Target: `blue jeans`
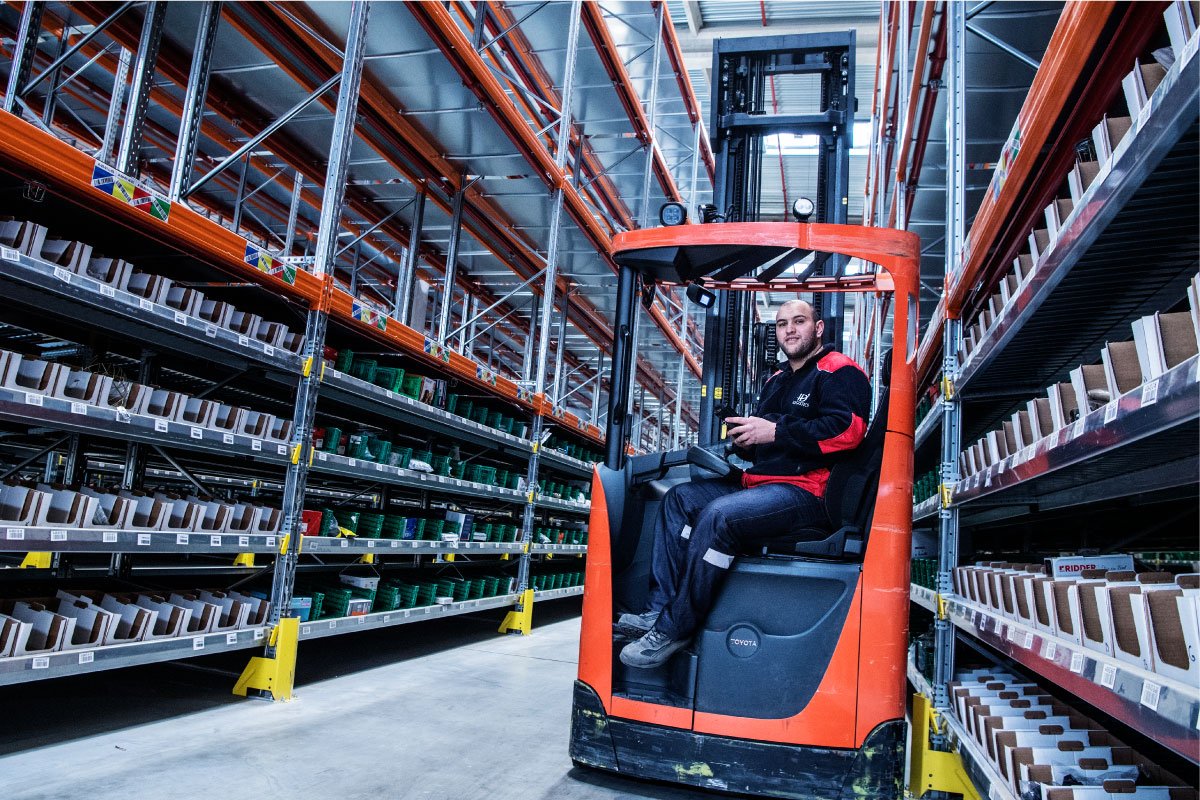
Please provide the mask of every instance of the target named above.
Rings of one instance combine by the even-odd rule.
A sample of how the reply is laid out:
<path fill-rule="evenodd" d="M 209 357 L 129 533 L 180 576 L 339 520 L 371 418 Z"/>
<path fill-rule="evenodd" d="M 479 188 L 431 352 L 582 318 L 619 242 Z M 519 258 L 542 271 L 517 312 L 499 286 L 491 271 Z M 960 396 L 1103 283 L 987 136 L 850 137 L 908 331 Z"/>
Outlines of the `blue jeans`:
<path fill-rule="evenodd" d="M 706 617 L 735 556 L 786 535 L 791 529 L 805 525 L 824 525 L 825 515 L 821 499 L 794 485 L 779 483 L 744 489 L 738 483 L 717 479 L 703 479 L 675 485 L 665 495 L 655 530 L 649 608 L 661 613 L 655 627 L 673 641 L 690 638 Z"/>

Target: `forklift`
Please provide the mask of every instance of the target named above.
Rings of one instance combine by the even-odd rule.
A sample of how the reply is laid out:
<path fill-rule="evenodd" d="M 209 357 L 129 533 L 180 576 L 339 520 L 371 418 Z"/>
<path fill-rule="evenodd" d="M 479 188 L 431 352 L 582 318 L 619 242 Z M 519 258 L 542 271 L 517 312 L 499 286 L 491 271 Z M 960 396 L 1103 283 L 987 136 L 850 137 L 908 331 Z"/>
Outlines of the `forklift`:
<path fill-rule="evenodd" d="M 688 224 L 683 207 L 663 207 L 661 227 L 621 233 L 613 241 L 619 272 L 605 462 L 595 467 L 578 675 L 574 688 L 570 754 L 575 764 L 638 778 L 678 783 L 719 791 L 802 800 L 899 799 L 904 769 L 906 656 L 909 603 L 919 239 L 909 232 L 846 225 L 846 178 L 853 111 L 853 32 L 717 41 L 714 57 L 714 150 L 719 158 L 714 205 L 704 209 L 699 224 Z M 736 459 L 723 436 L 722 416 L 730 410 L 749 411 L 770 372 L 777 368 L 774 340 L 753 321 L 754 292 L 811 296 L 826 323 L 826 340 L 839 345 L 847 293 L 890 299 L 894 350 L 877 360 L 874 412 L 862 444 L 833 466 L 824 500 L 827 519 L 790 532 L 766 549 L 737 556 L 706 620 L 688 646 L 655 669 L 629 669 L 617 657 L 626 640 L 613 628 L 618 616 L 646 608 L 654 521 L 668 488 L 693 478 L 729 475 Z M 632 427 L 633 331 L 637 301 L 651 299 L 657 286 L 684 286 L 693 301 L 707 308 L 698 445 L 678 451 L 628 455 L 626 447 Z M 796 202 L 793 222 L 760 221 L 759 174 L 766 136 L 781 132 L 817 136 L 820 157 L 817 199 Z M 770 75 L 817 76 L 821 106 L 815 113 L 782 118 L 765 113 L 765 85 Z"/>

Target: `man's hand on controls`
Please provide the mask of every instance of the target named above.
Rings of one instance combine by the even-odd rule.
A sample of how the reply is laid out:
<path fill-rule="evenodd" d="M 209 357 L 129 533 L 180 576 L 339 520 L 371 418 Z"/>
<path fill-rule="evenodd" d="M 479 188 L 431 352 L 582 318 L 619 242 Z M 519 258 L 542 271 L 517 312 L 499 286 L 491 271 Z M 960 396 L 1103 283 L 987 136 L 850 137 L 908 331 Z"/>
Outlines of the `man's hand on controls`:
<path fill-rule="evenodd" d="M 744 448 L 773 443 L 775 441 L 776 427 L 775 423 L 759 417 L 734 417 L 730 416 L 725 421 L 728 427 L 728 432 L 735 445 Z"/>

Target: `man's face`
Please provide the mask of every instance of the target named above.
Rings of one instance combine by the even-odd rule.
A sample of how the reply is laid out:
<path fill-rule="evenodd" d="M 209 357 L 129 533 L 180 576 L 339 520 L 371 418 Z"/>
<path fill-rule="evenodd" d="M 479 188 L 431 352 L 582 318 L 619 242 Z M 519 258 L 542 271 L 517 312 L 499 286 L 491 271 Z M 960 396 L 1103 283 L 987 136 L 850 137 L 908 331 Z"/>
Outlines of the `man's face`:
<path fill-rule="evenodd" d="M 819 347 L 823 330 L 823 321 L 815 320 L 812 308 L 807 302 L 786 302 L 776 313 L 776 332 L 779 345 L 787 359 L 798 359 L 807 356 Z"/>

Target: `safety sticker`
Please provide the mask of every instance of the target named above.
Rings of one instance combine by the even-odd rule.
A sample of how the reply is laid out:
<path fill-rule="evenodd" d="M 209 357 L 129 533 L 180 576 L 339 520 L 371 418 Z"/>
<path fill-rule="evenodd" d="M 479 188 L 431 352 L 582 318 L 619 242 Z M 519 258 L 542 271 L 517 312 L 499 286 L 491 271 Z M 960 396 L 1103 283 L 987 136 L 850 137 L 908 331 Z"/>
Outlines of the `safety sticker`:
<path fill-rule="evenodd" d="M 163 222 L 167 222 L 170 214 L 171 204 L 166 197 L 143 185 L 136 180 L 98 161 L 94 164 L 91 181 L 91 185 L 102 192 L 119 200 Z"/>
<path fill-rule="evenodd" d="M 387 320 L 387 316 L 381 312 L 367 306 L 357 301 L 352 301 L 352 314 L 353 318 L 363 323 L 377 328 L 382 331 L 386 330 Z"/>
<path fill-rule="evenodd" d="M 294 285 L 296 278 L 296 270 L 295 266 L 276 257 L 247 241 L 243 261 L 260 271 L 278 278 L 290 285 Z"/>

